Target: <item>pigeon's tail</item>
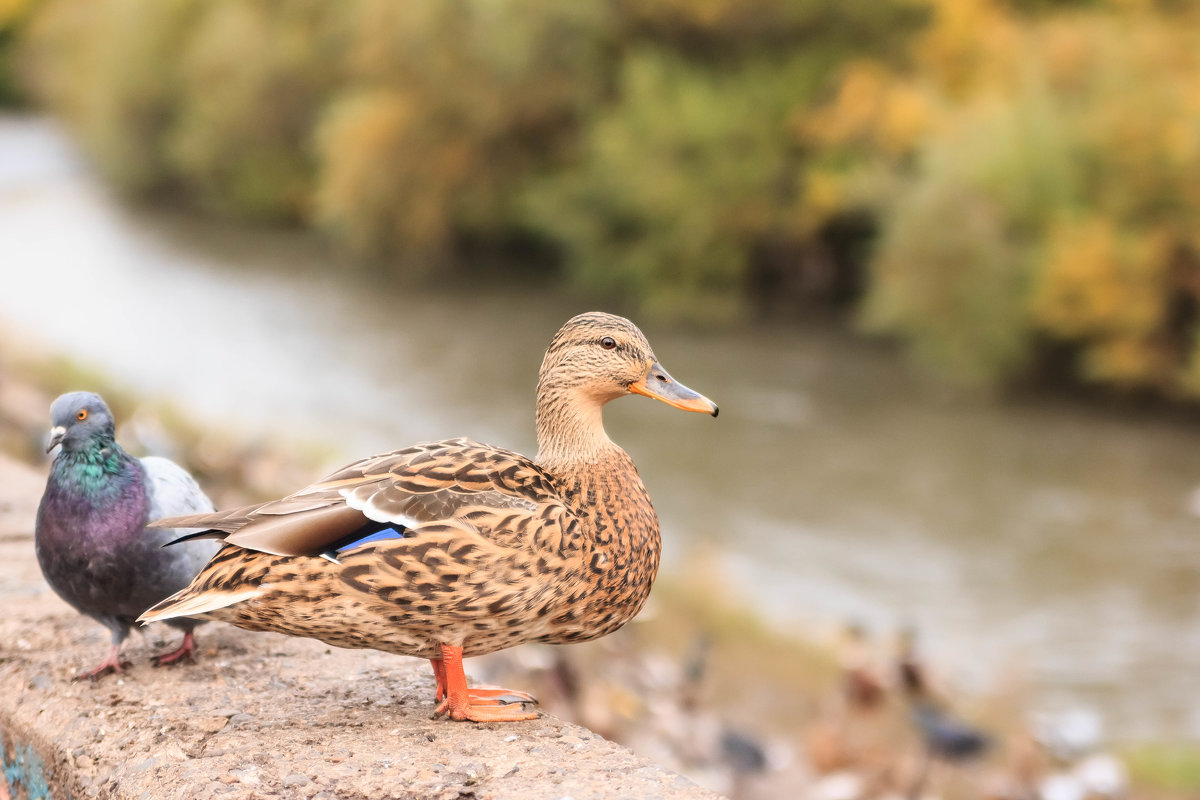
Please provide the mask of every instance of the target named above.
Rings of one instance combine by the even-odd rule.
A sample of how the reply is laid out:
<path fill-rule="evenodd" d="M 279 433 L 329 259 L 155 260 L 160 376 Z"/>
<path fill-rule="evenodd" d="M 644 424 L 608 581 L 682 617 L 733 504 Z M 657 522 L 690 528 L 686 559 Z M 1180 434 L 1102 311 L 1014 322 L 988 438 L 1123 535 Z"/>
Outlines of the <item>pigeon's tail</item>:
<path fill-rule="evenodd" d="M 262 592 L 262 587 L 257 586 L 230 592 L 205 592 L 201 594 L 194 593 L 190 587 L 180 591 L 155 605 L 140 615 L 136 622 L 143 624 L 180 617 L 197 617 L 257 596 Z"/>

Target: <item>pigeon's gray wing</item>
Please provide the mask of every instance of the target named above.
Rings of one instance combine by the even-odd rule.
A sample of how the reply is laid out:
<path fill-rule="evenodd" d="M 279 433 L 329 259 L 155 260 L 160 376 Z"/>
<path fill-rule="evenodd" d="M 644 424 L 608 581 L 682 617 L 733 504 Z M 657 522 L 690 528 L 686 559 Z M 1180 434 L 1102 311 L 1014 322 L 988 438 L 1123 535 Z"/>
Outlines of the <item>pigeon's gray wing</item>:
<path fill-rule="evenodd" d="M 140 460 L 145 471 L 150 502 L 148 519 L 153 520 L 194 513 L 212 512 L 214 508 L 212 503 L 189 473 L 181 467 L 168 459 L 154 456 L 148 456 Z"/>
<path fill-rule="evenodd" d="M 213 512 L 214 506 L 195 481 L 182 467 L 165 458 L 151 456 L 140 459 L 145 473 L 149 504 L 148 521 L 174 516 Z M 198 540 L 159 550 L 165 579 L 172 585 L 185 586 L 220 548 L 220 542 Z M 157 548 L 184 534 L 187 530 L 146 528 L 143 535 Z"/>

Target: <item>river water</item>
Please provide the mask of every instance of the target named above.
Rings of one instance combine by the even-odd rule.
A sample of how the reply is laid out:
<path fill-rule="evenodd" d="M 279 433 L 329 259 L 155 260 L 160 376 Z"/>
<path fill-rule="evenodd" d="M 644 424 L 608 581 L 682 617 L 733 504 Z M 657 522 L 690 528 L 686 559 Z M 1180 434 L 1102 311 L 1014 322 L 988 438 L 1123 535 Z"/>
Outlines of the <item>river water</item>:
<path fill-rule="evenodd" d="M 907 370 L 887 351 L 821 328 L 765 327 L 735 333 L 663 329 L 639 317 L 666 369 L 722 406 L 719 420 L 679 412 L 641 398 L 622 399 L 606 411 L 608 432 L 634 456 L 663 519 L 667 571 L 700 551 L 723 566 L 735 591 L 781 627 L 813 629 L 854 618 L 880 634 L 913 624 L 941 670 L 964 686 L 984 686 L 1015 670 L 1028 677 L 1038 708 L 1100 707 L 1115 737 L 1200 737 L 1200 526 L 1190 507 L 1200 475 L 1200 427 L 1184 422 L 1083 409 L 1066 402 L 1014 402 L 954 393 Z M 497 284 L 430 290 L 386 290 L 357 278 L 307 235 L 244 230 L 153 211 L 131 211 L 108 196 L 58 129 L 42 120 L 14 117 L 0 119 L 0 326 L 75 358 L 150 397 L 169 400 L 201 422 L 239 434 L 294 437 L 327 444 L 347 459 L 426 439 L 463 435 L 532 452 L 532 393 L 542 349 L 562 321 L 592 305 L 578 298 Z"/>

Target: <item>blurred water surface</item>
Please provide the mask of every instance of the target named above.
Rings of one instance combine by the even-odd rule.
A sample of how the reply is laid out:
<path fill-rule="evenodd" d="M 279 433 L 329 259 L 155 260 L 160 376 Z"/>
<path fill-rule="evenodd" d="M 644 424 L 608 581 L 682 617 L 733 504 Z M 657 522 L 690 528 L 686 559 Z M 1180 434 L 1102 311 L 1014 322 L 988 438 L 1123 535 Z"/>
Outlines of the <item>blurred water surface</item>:
<path fill-rule="evenodd" d="M 823 626 L 853 617 L 879 632 L 915 623 L 934 659 L 963 684 L 986 685 L 1014 668 L 1028 675 L 1041 708 L 1093 703 L 1104 710 L 1112 733 L 1123 738 L 1200 736 L 1200 522 L 1189 512 L 1189 498 L 1200 478 L 1200 429 L 1176 420 L 1132 419 L 1061 403 L 1010 403 L 952 395 L 911 375 L 890 354 L 821 329 L 763 328 L 739 333 L 663 330 L 652 319 L 638 319 L 674 376 L 721 403 L 717 421 L 639 399 L 622 399 L 605 414 L 610 434 L 635 457 L 663 518 L 668 570 L 698 548 L 715 552 L 743 596 L 784 627 Z M 330 444 L 347 459 L 425 439 L 463 434 L 532 453 L 532 393 L 543 346 L 568 315 L 588 308 L 577 299 L 490 284 L 473 290 L 383 291 L 351 276 L 306 235 L 233 229 L 164 212 L 128 210 L 106 194 L 56 127 L 35 118 L 0 118 L 0 324 L 85 362 L 151 397 L 168 399 L 204 423 L 251 435 L 293 436 Z"/>

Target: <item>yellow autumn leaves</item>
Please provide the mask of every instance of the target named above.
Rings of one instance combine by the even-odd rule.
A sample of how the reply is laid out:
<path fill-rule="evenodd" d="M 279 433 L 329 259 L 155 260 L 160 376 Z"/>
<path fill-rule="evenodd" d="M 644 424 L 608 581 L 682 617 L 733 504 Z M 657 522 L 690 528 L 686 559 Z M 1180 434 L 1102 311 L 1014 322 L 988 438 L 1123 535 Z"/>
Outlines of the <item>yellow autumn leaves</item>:
<path fill-rule="evenodd" d="M 852 201 L 872 205 L 882 226 L 863 318 L 869 327 L 899 334 L 920 354 L 959 373 L 994 380 L 1012 377 L 1036 363 L 1051 342 L 1071 348 L 1077 378 L 1174 395 L 1195 396 L 1200 386 L 1196 345 L 1200 322 L 1200 48 L 1195 47 L 1200 21 L 1195 12 L 1164 13 L 1153 4 L 1116 2 L 1066 12 L 1019 16 L 997 0 L 929 0 L 933 15 L 928 28 L 914 40 L 908 65 L 850 64 L 830 102 L 805 118 L 806 132 L 829 149 L 849 150 L 838 173 Z"/>

